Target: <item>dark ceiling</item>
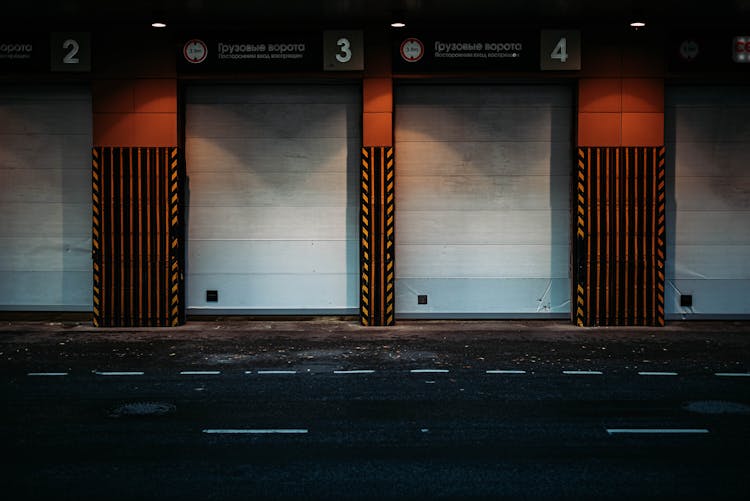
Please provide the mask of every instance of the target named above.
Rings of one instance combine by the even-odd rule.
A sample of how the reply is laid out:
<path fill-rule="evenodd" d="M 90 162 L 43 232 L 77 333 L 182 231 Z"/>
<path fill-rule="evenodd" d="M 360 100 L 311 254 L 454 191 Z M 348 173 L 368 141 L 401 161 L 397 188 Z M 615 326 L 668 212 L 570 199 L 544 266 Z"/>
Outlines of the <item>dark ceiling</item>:
<path fill-rule="evenodd" d="M 321 0 L 152 0 L 124 0 L 117 2 L 106 0 L 16 0 L 4 4 L 1 25 L 52 24 L 135 24 L 148 22 L 155 14 L 162 14 L 173 26 L 204 24 L 331 24 L 338 23 L 363 24 L 389 19 L 394 15 L 402 16 L 412 23 L 476 23 L 511 24 L 519 22 L 550 22 L 583 24 L 589 22 L 617 22 L 640 16 L 659 24 L 691 24 L 704 23 L 719 24 L 730 23 L 736 25 L 750 21 L 750 0 L 717 0 L 713 1 L 683 0 L 622 0 L 618 1 L 600 0 Z"/>

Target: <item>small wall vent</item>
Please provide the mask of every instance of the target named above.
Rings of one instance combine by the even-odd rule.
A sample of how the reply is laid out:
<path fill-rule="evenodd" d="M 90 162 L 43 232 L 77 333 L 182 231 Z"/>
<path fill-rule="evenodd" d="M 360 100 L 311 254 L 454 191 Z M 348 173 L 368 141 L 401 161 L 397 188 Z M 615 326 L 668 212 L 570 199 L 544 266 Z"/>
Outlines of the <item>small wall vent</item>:
<path fill-rule="evenodd" d="M 216 290 L 207 290 L 206 293 L 206 302 L 218 302 L 218 291 Z"/>

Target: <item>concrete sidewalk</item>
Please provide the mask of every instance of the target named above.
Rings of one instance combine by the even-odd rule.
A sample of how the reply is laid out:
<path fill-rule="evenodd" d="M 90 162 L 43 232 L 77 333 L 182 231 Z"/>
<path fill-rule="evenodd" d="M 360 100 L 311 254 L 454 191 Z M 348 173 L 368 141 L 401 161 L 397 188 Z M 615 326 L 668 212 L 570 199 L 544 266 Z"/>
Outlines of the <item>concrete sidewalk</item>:
<path fill-rule="evenodd" d="M 746 338 L 750 344 L 750 321 L 673 321 L 662 327 L 621 326 L 613 327 L 578 327 L 565 320 L 403 320 L 390 327 L 362 327 L 355 317 L 314 317 L 295 319 L 281 317 L 277 319 L 236 317 L 196 318 L 179 327 L 96 327 L 89 321 L 61 315 L 44 320 L 33 320 L 26 318 L 0 318 L 0 337 L 23 336 L 29 339 L 43 339 L 50 336 L 85 334 L 85 338 L 128 340 L 171 338 L 212 339 L 248 336 L 269 338 L 332 339 L 344 340 L 351 336 L 361 339 L 405 338 L 412 339 L 441 337 L 462 339 L 495 337 L 506 339 L 540 340 L 589 339 L 629 340 L 646 338 L 672 340 L 732 338 L 740 341 Z"/>
<path fill-rule="evenodd" d="M 531 370 L 562 367 L 658 370 L 750 372 L 750 322 L 673 322 L 664 328 L 634 327 L 581 328 L 560 321 L 402 321 L 393 327 L 361 327 L 355 319 L 321 317 L 304 320 L 245 320 L 236 318 L 194 321 L 176 328 L 95 328 L 88 322 L 65 321 L 61 322 L 3 321 L 0 325 L 0 370 L 17 373 L 30 370 L 120 368 L 159 369 L 177 366 L 220 369 L 239 368 L 295 368 L 299 370 L 321 370 L 353 368 L 408 369 L 424 366 L 495 369 L 509 367 Z"/>

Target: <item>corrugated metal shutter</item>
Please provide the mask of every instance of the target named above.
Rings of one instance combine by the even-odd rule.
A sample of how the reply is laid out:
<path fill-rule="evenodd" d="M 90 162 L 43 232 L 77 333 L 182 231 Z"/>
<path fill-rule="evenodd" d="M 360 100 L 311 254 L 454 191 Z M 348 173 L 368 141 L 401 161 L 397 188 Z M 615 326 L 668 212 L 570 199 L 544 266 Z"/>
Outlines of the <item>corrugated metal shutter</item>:
<path fill-rule="evenodd" d="M 667 217 L 667 313 L 670 318 L 709 316 L 750 316 L 750 177 L 748 162 L 748 145 L 750 141 L 750 86 L 710 87 L 668 87 L 666 95 L 666 138 L 668 189 L 670 193 Z M 692 296 L 692 306 L 680 306 L 681 295 Z"/>
<path fill-rule="evenodd" d="M 398 316 L 485 316 L 570 315 L 569 250 L 572 91 L 564 86 L 441 86 L 403 85 L 396 90 L 396 310 Z M 427 295 L 427 304 L 419 304 L 419 296 Z"/>
<path fill-rule="evenodd" d="M 91 172 L 92 116 L 90 91 L 84 87 L 2 86 L 0 90 L 0 310 L 92 311 L 91 216 Z"/>
<path fill-rule="evenodd" d="M 187 300 L 189 311 L 223 311 L 241 313 L 356 313 L 358 308 L 358 184 L 361 135 L 361 100 L 358 86 L 315 86 L 279 85 L 275 86 L 207 86 L 187 89 L 186 157 L 189 186 L 187 224 L 188 233 Z M 208 290 L 218 291 L 217 302 L 206 302 Z"/>

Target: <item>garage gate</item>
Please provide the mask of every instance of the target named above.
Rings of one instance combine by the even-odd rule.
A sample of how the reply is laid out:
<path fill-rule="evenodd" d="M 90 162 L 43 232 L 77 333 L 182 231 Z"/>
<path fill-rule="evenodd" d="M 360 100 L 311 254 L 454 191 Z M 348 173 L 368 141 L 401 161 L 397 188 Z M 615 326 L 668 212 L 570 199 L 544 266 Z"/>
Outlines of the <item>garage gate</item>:
<path fill-rule="evenodd" d="M 747 147 L 750 141 L 750 86 L 675 86 L 666 88 L 666 141 L 668 186 L 671 191 L 667 215 L 668 234 L 674 237 L 667 240 L 667 284 L 666 305 L 668 318 L 729 317 L 750 318 L 750 178 Z"/>
<path fill-rule="evenodd" d="M 395 129 L 396 153 L 396 313 L 401 317 L 479 317 L 568 316 L 570 311 L 569 253 L 572 90 L 564 86 L 442 85 L 402 85 L 397 88 Z"/>
<path fill-rule="evenodd" d="M 92 281 L 91 236 L 92 232 L 91 183 L 92 112 L 90 90 L 83 86 L 0 86 L 0 310 L 92 311 Z"/>
<path fill-rule="evenodd" d="M 187 304 L 189 313 L 216 312 L 258 314 L 355 314 L 358 310 L 359 265 L 358 248 L 358 183 L 361 136 L 361 89 L 357 86 L 333 85 L 207 85 L 187 89 L 186 130 L 186 159 L 188 179 L 187 246 Z"/>

